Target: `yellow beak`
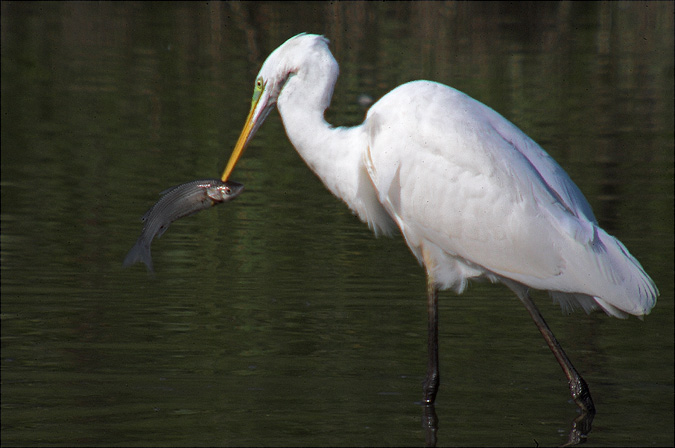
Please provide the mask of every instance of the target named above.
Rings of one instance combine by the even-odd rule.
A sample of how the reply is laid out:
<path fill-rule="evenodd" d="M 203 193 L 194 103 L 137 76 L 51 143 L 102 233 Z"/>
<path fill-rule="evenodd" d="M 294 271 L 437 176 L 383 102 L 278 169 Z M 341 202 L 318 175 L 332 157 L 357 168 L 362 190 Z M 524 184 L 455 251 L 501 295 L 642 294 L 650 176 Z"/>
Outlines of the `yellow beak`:
<path fill-rule="evenodd" d="M 250 111 L 246 120 L 242 131 L 228 162 L 221 178 L 223 182 L 227 181 L 233 170 L 236 164 L 240 158 L 250 138 L 252 133 L 256 128 L 255 124 L 260 119 L 265 120 L 265 115 L 256 114 L 260 101 L 263 96 L 261 93 L 252 104 Z"/>

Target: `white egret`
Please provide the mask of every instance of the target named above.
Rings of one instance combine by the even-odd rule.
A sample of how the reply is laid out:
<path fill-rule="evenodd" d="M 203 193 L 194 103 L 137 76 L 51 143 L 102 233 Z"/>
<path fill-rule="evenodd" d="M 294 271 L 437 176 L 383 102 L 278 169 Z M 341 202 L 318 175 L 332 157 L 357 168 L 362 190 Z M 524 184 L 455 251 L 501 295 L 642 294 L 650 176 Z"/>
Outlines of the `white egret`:
<path fill-rule="evenodd" d="M 256 78 L 251 110 L 221 179 L 226 182 L 243 151 L 276 103 L 291 144 L 328 189 L 347 204 L 376 233 L 386 234 L 398 227 L 411 251 L 426 270 L 428 310 L 428 367 L 424 388 L 424 402 L 433 405 L 439 385 L 437 291 L 450 288 L 461 294 L 470 279 L 483 279 L 503 283 L 521 299 L 567 376 L 573 398 L 584 411 L 595 412 L 587 384 L 573 366 L 528 294 L 530 288 L 548 291 L 566 309 L 581 307 L 587 312 L 598 308 L 615 317 L 649 314 L 659 294 L 655 284 L 621 242 L 600 228 L 586 199 L 564 170 L 533 140 L 497 112 L 453 88 L 430 81 L 409 82 L 392 90 L 370 108 L 363 123 L 354 127 L 333 127 L 324 120 L 324 112 L 329 106 L 339 69 L 324 37 L 302 33 L 285 42 L 268 56 Z"/>

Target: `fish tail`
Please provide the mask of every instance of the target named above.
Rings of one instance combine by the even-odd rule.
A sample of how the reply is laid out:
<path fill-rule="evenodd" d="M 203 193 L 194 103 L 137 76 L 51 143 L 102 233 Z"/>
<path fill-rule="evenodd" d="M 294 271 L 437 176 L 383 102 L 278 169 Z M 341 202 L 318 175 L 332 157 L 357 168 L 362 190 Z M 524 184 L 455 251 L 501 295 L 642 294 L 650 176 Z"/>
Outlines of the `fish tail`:
<path fill-rule="evenodd" d="M 146 266 L 149 272 L 154 273 L 154 269 L 151 256 L 150 245 L 148 244 L 144 244 L 143 238 L 139 238 L 135 245 L 131 249 L 126 256 L 123 262 L 123 266 L 126 267 L 130 266 L 138 262 L 143 262 Z"/>

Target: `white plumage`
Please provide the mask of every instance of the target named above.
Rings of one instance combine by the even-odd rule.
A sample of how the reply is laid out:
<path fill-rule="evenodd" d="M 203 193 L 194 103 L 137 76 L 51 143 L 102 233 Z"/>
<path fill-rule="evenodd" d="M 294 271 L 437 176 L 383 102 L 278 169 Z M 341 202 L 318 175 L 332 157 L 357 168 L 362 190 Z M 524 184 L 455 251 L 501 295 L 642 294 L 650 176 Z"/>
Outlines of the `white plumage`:
<path fill-rule="evenodd" d="M 324 119 L 338 74 L 338 66 L 328 48 L 328 41 L 321 36 L 302 34 L 288 40 L 270 55 L 259 72 L 250 115 L 223 176 L 226 181 L 248 142 L 276 102 L 290 142 L 329 190 L 343 201 L 377 233 L 389 233 L 398 226 L 413 254 L 425 267 L 432 287 L 462 292 L 470 279 L 486 279 L 503 282 L 526 303 L 528 288 L 547 290 L 567 309 L 580 306 L 589 311 L 599 307 L 612 316 L 646 315 L 656 303 L 657 287 L 623 244 L 600 228 L 586 199 L 564 170 L 534 141 L 494 110 L 450 87 L 430 81 L 409 82 L 391 91 L 371 107 L 363 124 L 351 128 L 331 127 Z"/>

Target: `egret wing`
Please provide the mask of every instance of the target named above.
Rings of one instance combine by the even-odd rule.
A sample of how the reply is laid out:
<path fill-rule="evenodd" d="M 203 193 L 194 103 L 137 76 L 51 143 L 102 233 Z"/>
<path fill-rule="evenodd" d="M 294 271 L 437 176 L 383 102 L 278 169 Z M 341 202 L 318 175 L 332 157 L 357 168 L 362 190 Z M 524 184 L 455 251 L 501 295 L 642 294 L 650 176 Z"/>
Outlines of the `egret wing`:
<path fill-rule="evenodd" d="M 653 306 L 657 292 L 653 283 L 622 244 L 599 228 L 586 199 L 562 168 L 524 133 L 490 108 L 453 89 L 432 82 L 413 82 L 397 88 L 377 103 L 368 114 L 369 143 L 365 163 L 382 204 L 397 222 L 410 247 L 422 262 L 424 248 L 435 256 L 436 278 L 444 286 L 462 289 L 467 277 L 508 278 L 538 289 L 597 297 L 598 303 L 606 309 L 617 308 L 633 314 L 644 314 Z"/>

